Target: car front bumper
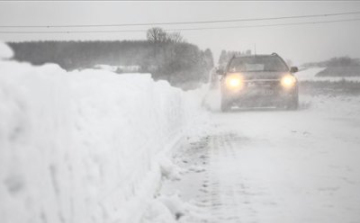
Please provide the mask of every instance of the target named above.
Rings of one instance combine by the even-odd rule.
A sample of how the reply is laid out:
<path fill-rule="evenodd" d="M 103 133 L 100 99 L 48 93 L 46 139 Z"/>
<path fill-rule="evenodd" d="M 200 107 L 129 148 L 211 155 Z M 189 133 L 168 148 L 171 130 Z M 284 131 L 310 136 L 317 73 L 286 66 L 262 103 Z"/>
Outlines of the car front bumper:
<path fill-rule="evenodd" d="M 298 97 L 298 86 L 296 85 L 289 89 L 286 89 L 280 85 L 278 81 L 264 83 L 260 82 L 254 84 L 248 83 L 241 89 L 237 91 L 233 91 L 228 89 L 224 86 L 222 88 L 222 100 L 230 106 L 249 107 L 254 107 L 277 106 L 282 106 L 287 104 L 291 100 Z"/>

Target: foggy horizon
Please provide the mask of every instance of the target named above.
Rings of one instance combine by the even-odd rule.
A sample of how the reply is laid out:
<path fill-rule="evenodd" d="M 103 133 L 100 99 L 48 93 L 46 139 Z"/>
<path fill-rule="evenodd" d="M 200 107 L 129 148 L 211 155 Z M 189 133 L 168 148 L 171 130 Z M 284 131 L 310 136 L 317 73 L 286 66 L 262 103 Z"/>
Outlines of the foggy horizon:
<path fill-rule="evenodd" d="M 74 25 L 79 24 L 123 24 L 181 22 L 265 18 L 316 15 L 360 11 L 360 2 L 272 2 L 267 2 L 50 2 L 0 2 L 0 26 Z M 358 14 L 328 17 L 288 19 L 282 19 L 271 21 L 251 21 L 205 24 L 154 25 L 126 27 L 50 28 L 1 28 L 0 31 L 69 31 L 146 30 L 152 27 L 160 27 L 166 30 L 197 28 L 221 28 L 235 26 L 256 26 L 252 27 L 206 30 L 187 30 L 179 31 L 188 42 L 197 45 L 204 50 L 208 48 L 212 50 L 216 63 L 222 50 L 233 51 L 242 51 L 251 50 L 253 54 L 256 49 L 256 54 L 269 54 L 275 52 L 298 65 L 310 62 L 324 61 L 334 57 L 341 57 L 345 56 L 360 58 L 360 54 L 358 50 L 360 35 Z M 146 31 L 131 33 L 64 33 L 52 34 L 42 33 L 22 34 L 0 33 L 0 40 L 14 42 L 27 41 L 50 40 L 82 41 L 91 40 L 146 40 Z M 275 24 L 324 22 L 336 20 L 354 20 L 349 21 L 315 24 L 278 25 Z M 276 25 L 265 27 L 256 27 L 264 25 Z"/>

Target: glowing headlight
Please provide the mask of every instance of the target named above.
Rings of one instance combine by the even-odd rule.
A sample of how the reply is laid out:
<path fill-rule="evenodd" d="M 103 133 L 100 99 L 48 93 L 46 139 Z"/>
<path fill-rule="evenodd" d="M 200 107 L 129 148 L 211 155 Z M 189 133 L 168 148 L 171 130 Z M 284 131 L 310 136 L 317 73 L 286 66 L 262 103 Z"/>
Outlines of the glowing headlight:
<path fill-rule="evenodd" d="M 238 90 L 242 88 L 243 86 L 243 79 L 241 75 L 239 74 L 231 74 L 227 76 L 225 80 L 226 86 L 226 87 L 231 89 L 234 90 Z"/>
<path fill-rule="evenodd" d="M 296 82 L 296 78 L 294 76 L 288 75 L 286 75 L 282 77 L 281 81 L 281 85 L 286 88 L 290 88 L 294 86 Z"/>

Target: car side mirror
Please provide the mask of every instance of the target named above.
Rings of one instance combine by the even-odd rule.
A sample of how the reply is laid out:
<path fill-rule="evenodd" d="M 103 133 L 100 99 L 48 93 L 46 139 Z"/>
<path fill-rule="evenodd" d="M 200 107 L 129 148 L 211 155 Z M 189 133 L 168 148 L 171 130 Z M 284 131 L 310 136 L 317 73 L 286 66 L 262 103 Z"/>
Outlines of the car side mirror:
<path fill-rule="evenodd" d="M 290 70 L 291 73 L 295 73 L 298 72 L 298 67 L 294 66 L 295 67 L 291 67 Z"/>

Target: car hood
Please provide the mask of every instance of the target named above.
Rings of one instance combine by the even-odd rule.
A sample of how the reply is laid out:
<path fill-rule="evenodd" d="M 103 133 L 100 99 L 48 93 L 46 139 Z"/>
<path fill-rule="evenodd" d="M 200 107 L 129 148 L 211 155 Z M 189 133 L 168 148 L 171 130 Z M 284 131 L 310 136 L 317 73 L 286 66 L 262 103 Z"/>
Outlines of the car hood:
<path fill-rule="evenodd" d="M 289 73 L 285 72 L 243 72 L 241 73 L 245 78 L 247 80 L 266 79 L 281 79 L 281 77 Z"/>

